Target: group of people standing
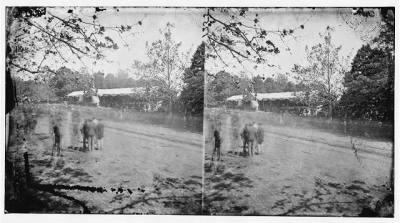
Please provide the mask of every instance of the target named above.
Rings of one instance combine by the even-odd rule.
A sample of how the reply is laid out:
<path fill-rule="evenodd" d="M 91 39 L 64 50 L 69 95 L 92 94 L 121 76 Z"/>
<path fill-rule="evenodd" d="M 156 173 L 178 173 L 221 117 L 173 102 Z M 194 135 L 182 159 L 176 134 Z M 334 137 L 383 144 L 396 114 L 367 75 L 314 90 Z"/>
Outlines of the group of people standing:
<path fill-rule="evenodd" d="M 87 147 L 89 151 L 93 151 L 95 145 L 99 150 L 102 150 L 103 148 L 104 129 L 104 125 L 101 121 L 101 119 L 92 118 L 90 119 L 85 119 L 81 129 L 81 132 L 83 140 L 83 148 L 85 151 Z"/>
<path fill-rule="evenodd" d="M 93 151 L 95 147 L 100 150 L 104 149 L 103 148 L 104 129 L 104 125 L 101 121 L 101 119 L 91 118 L 89 119 L 85 119 L 81 125 L 80 132 L 82 137 L 81 137 L 83 145 L 83 150 L 86 151 L 86 150 Z M 61 138 L 60 123 L 53 125 L 53 134 L 54 142 L 52 151 L 52 155 L 54 155 L 54 151 L 55 149 L 58 157 L 61 153 Z M 78 122 L 73 128 L 73 137 L 78 137 Z M 72 143 L 74 147 L 75 142 L 72 142 Z"/>
<path fill-rule="evenodd" d="M 245 124 L 245 126 L 242 132 L 241 131 L 241 136 L 243 143 L 243 155 L 249 154 L 247 155 L 252 156 L 253 156 L 254 152 L 256 149 L 255 153 L 260 155 L 263 151 L 264 134 L 264 130 L 262 126 L 262 123 L 257 123 L 253 122 L 251 123 Z"/>
<path fill-rule="evenodd" d="M 252 122 L 246 124 L 240 134 L 243 144 L 243 156 L 254 156 L 254 154 L 260 154 L 263 152 L 264 134 L 264 130 L 261 123 Z M 217 127 L 213 127 L 214 131 L 213 132 L 214 143 L 214 147 L 211 159 L 213 162 L 214 158 L 214 154 L 216 153 L 218 162 L 221 158 L 221 150 L 222 138 L 219 131 Z"/>

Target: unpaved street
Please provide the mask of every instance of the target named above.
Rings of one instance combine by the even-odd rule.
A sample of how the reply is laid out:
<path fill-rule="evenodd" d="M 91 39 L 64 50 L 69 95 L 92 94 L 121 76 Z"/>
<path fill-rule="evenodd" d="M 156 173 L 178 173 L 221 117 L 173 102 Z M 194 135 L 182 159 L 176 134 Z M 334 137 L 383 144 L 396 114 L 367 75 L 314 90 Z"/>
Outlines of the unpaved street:
<path fill-rule="evenodd" d="M 202 138 L 201 134 L 179 131 L 161 126 L 103 119 L 105 127 L 104 150 L 83 151 L 79 142 L 79 136 L 73 135 L 73 125 L 70 121 L 71 110 L 63 111 L 62 132 L 62 140 L 63 148 L 62 157 L 51 157 L 51 138 L 49 132 L 50 119 L 47 115 L 40 117 L 36 128 L 28 145 L 32 169 L 31 171 L 35 181 L 45 184 L 77 185 L 103 187 L 109 191 L 101 194 L 82 191 L 61 191 L 64 193 L 84 203 L 92 213 L 155 213 L 159 214 L 190 213 L 201 213 Z M 118 194 L 110 189 L 124 188 L 124 192 Z M 82 112 L 80 118 L 86 118 L 90 116 Z M 129 188 L 131 192 L 125 192 Z"/>
<path fill-rule="evenodd" d="M 356 216 L 360 213 L 362 208 L 369 205 L 373 198 L 380 197 L 386 192 L 390 174 L 391 160 L 390 155 L 385 155 L 360 151 L 355 155 L 351 148 L 329 145 L 308 140 L 304 140 L 268 132 L 268 123 L 263 123 L 266 130 L 264 148 L 264 153 L 253 157 L 242 157 L 240 143 L 235 144 L 227 132 L 230 127 L 226 125 L 226 117 L 222 117 L 223 157 L 221 162 L 211 161 L 212 145 L 211 134 L 206 132 L 207 141 L 206 146 L 205 177 L 205 206 L 210 214 L 247 215 L 291 215 Z M 313 135 L 318 135 L 317 130 Z M 331 144 L 335 143 L 331 139 Z"/>

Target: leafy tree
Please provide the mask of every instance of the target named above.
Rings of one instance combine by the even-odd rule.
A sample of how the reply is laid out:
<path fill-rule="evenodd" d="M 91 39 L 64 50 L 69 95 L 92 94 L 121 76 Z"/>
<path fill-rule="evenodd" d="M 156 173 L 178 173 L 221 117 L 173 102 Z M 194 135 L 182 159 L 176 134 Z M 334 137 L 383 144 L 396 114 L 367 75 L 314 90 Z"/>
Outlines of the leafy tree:
<path fill-rule="evenodd" d="M 345 87 L 347 88 L 341 100 L 341 104 L 344 106 L 349 117 L 359 119 L 388 121 L 386 120 L 393 120 L 393 113 L 391 109 L 393 105 L 393 101 L 388 100 L 388 96 L 392 93 L 392 89 L 389 83 L 389 76 L 387 66 L 387 61 L 383 50 L 376 48 L 372 48 L 368 45 L 364 45 L 358 52 L 353 61 L 351 71 L 345 75 Z"/>
<path fill-rule="evenodd" d="M 243 89 L 241 89 L 241 85 L 244 87 L 247 86 L 244 82 L 241 84 L 241 78 L 237 76 L 229 74 L 229 72 L 221 71 L 216 74 L 207 76 L 207 89 L 206 93 L 207 97 L 206 104 L 208 106 L 215 106 L 224 104 L 227 98 L 233 95 L 243 94 Z"/>
<path fill-rule="evenodd" d="M 105 88 L 111 89 L 112 88 L 116 88 L 117 84 L 116 83 L 116 77 L 112 74 L 110 73 L 106 75 L 104 79 L 104 84 Z"/>
<path fill-rule="evenodd" d="M 31 101 L 32 102 L 37 102 L 52 101 L 57 100 L 53 90 L 49 88 L 47 84 L 41 83 L 37 83 L 33 80 L 24 80 L 16 76 L 15 80 L 17 97 L 19 102 L 23 101 L 23 97 L 28 97 Z"/>
<path fill-rule="evenodd" d="M 394 121 L 394 74 L 395 52 L 395 8 L 381 8 L 380 13 L 381 11 L 382 21 L 384 24 L 381 29 L 379 36 L 371 42 L 379 48 L 382 49 L 385 54 L 386 60 L 385 68 L 387 69 L 388 78 L 387 84 L 386 99 L 385 103 L 388 109 L 387 114 L 385 119 Z"/>
<path fill-rule="evenodd" d="M 205 44 L 203 41 L 198 47 L 192 58 L 190 68 L 186 69 L 183 76 L 183 81 L 185 85 L 181 93 L 181 100 L 184 102 L 185 110 L 192 114 L 203 114 L 204 106 L 204 74 L 205 68 L 204 70 L 205 60 Z"/>
<path fill-rule="evenodd" d="M 385 121 L 393 121 L 394 111 L 394 21 L 394 8 L 381 8 L 380 11 L 382 24 L 380 28 L 380 32 L 378 36 L 370 41 L 369 44 L 362 46 L 357 53 L 352 63 L 352 68 L 350 72 L 345 75 L 345 82 L 346 90 L 341 100 L 341 104 L 344 108 L 343 112 L 352 118 Z M 360 8 L 358 16 L 365 17 L 369 15 L 364 15 L 367 10 Z"/>
<path fill-rule="evenodd" d="M 265 88 L 265 92 L 268 93 L 275 92 L 275 82 L 273 78 L 272 77 L 268 77 L 264 82 Z"/>
<path fill-rule="evenodd" d="M 172 112 L 173 101 L 177 98 L 178 93 L 182 86 L 182 74 L 186 67 L 186 62 L 185 58 L 189 57 L 180 53 L 181 42 L 175 42 L 172 37 L 172 32 L 173 24 L 167 23 L 165 28 L 159 32 L 164 37 L 157 41 L 150 43 L 146 42 L 147 55 L 150 61 L 145 63 L 136 60 L 133 67 L 140 70 L 147 75 L 144 77 L 155 79 L 162 83 L 163 92 L 165 92 L 165 100 L 167 100 L 169 105 L 169 111 Z"/>
<path fill-rule="evenodd" d="M 118 8 L 103 8 L 99 7 L 87 8 L 67 8 L 25 7 L 7 7 L 6 29 L 7 61 L 7 68 L 11 69 L 15 72 L 23 72 L 31 74 L 50 72 L 56 73 L 49 67 L 44 65 L 46 60 L 50 58 L 54 61 L 59 60 L 60 63 L 66 62 L 72 58 L 79 60 L 85 57 L 97 60 L 104 57 L 104 50 L 109 49 L 118 49 L 119 47 L 116 42 L 107 35 L 107 31 L 113 31 L 121 33 L 130 31 L 134 25 L 141 25 L 143 21 L 138 21 L 131 25 L 111 26 L 106 26 L 98 22 L 98 17 L 103 11 L 110 10 L 120 11 Z M 84 15 L 80 10 L 86 10 L 91 16 Z"/>
<path fill-rule="evenodd" d="M 279 43 L 276 43 L 271 36 L 282 40 L 286 37 L 292 35 L 297 29 L 304 29 L 304 23 L 297 27 L 286 28 L 278 30 L 271 30 L 265 28 L 260 25 L 260 16 L 255 12 L 248 8 L 208 8 L 204 15 L 203 30 L 210 53 L 206 57 L 219 58 L 222 62 L 226 64 L 219 52 L 222 50 L 227 52 L 240 63 L 244 60 L 251 61 L 257 63 L 269 63 L 266 60 L 267 55 L 272 55 L 280 53 Z"/>
<path fill-rule="evenodd" d="M 328 26 L 327 30 L 324 34 L 320 34 L 321 38 L 323 38 L 323 42 L 313 46 L 309 50 L 306 45 L 306 50 L 308 63 L 306 66 L 294 65 L 293 72 L 297 74 L 298 80 L 307 86 L 309 92 L 314 92 L 310 94 L 316 97 L 312 100 L 316 103 L 307 103 L 310 105 L 326 105 L 328 108 L 328 116 L 332 119 L 332 110 L 339 96 L 342 94 L 343 90 L 342 82 L 344 77 L 346 61 L 338 56 L 341 46 L 335 46 L 332 41 L 331 32 L 333 29 Z"/>
<path fill-rule="evenodd" d="M 90 75 L 72 71 L 72 70 L 66 67 L 60 67 L 54 74 L 50 73 L 52 74 L 47 78 L 49 78 L 48 83 L 49 88 L 54 92 L 57 97 L 61 99 L 65 97 L 69 93 L 73 91 L 81 90 L 88 91 L 92 87 L 93 81 L 92 77 Z"/>

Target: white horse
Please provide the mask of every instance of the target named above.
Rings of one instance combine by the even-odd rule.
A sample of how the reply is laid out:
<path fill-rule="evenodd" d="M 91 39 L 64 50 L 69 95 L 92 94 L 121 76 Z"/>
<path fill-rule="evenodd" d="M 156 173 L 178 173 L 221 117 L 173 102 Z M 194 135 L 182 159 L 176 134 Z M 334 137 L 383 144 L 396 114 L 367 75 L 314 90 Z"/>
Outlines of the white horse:
<path fill-rule="evenodd" d="M 252 100 L 250 105 L 252 109 L 254 109 L 256 111 L 260 110 L 259 109 L 259 104 L 257 100 Z"/>
<path fill-rule="evenodd" d="M 96 107 L 99 107 L 100 101 L 99 97 L 97 96 L 91 96 L 91 99 L 92 103 L 96 105 Z"/>
<path fill-rule="evenodd" d="M 250 106 L 251 110 L 258 111 L 259 109 L 259 104 L 257 100 L 251 100 L 250 102 Z M 238 107 L 242 107 L 243 105 L 243 100 L 239 100 L 241 101 L 238 101 Z"/>

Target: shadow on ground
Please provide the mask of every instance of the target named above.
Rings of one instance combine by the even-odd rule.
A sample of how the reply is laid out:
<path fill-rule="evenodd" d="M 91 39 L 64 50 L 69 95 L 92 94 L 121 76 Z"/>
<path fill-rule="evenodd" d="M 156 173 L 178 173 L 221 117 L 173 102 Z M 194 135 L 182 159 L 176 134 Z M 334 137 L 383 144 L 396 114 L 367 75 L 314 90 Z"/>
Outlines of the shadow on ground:
<path fill-rule="evenodd" d="M 279 212 L 281 216 L 285 216 L 289 215 L 296 216 L 354 216 L 354 213 L 361 213 L 360 216 L 365 214 L 365 210 L 369 209 L 374 201 L 374 197 L 370 194 L 372 190 L 381 190 L 385 188 L 375 188 L 378 186 L 368 186 L 365 182 L 356 180 L 353 181 L 348 184 L 332 182 L 319 178 L 315 178 L 314 185 L 314 190 L 310 192 L 303 191 L 299 193 L 295 193 L 291 192 L 291 186 L 284 186 L 281 190 L 281 194 L 284 198 L 276 201 L 270 210 Z M 389 217 L 394 213 L 386 210 L 379 210 L 381 212 L 379 213 L 370 214 L 369 217 L 375 217 L 380 216 Z M 385 208 L 390 208 L 393 204 L 387 204 Z M 381 207 L 374 207 L 375 211 Z"/>
<path fill-rule="evenodd" d="M 159 175 L 155 175 L 153 178 L 153 182 L 151 186 L 144 189 L 140 192 L 132 195 L 126 194 L 120 194 L 114 197 L 111 202 L 120 207 L 108 211 L 105 213 L 122 214 L 158 214 L 163 213 L 185 215 L 201 214 L 202 202 L 202 191 L 201 176 L 192 176 L 188 179 L 163 177 Z"/>
<path fill-rule="evenodd" d="M 212 215 L 258 215 L 243 198 L 250 196 L 242 191 L 248 188 L 253 188 L 253 181 L 242 173 L 236 173 L 229 169 L 224 162 L 210 162 L 206 156 L 206 162 L 204 167 L 205 171 L 205 188 L 204 207 L 203 214 Z"/>

